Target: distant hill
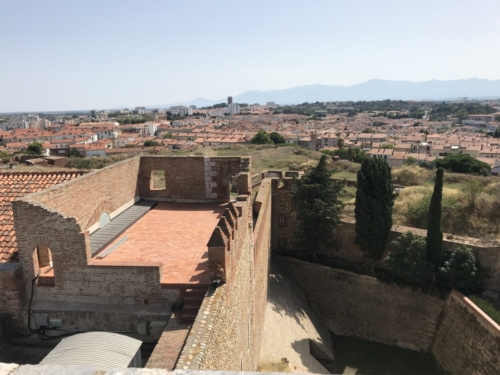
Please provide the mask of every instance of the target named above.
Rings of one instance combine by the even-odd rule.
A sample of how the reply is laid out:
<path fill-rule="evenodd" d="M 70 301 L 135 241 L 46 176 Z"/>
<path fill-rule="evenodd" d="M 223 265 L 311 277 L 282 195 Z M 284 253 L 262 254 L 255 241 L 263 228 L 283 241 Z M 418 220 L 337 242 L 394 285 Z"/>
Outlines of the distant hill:
<path fill-rule="evenodd" d="M 347 86 L 309 85 L 280 90 L 261 91 L 257 90 L 248 91 L 233 97 L 234 102 L 251 104 L 256 103 L 264 104 L 269 101 L 273 101 L 279 104 L 299 104 L 305 102 L 328 101 L 357 101 L 364 100 L 368 101 L 389 99 L 396 100 L 456 100 L 460 97 L 466 96 L 471 99 L 478 98 L 500 98 L 500 80 L 493 80 L 472 78 L 470 79 L 444 81 L 434 80 L 423 82 L 395 81 L 373 79 L 363 83 Z M 199 98 L 189 102 L 169 104 L 165 106 L 178 105 L 196 105 L 200 107 L 225 102 L 225 99 L 214 100 Z M 149 106 L 153 108 L 162 106 Z"/>

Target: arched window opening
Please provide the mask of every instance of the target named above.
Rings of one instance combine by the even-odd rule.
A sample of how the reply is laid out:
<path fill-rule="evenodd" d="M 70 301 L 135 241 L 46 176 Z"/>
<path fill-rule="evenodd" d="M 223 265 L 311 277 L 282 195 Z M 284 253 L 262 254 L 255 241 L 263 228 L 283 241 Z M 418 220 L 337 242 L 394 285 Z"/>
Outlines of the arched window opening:
<path fill-rule="evenodd" d="M 108 224 L 110 221 L 110 217 L 108 213 L 107 212 L 103 212 L 100 217 L 99 223 L 99 227 L 101 228 Z"/>
<path fill-rule="evenodd" d="M 47 246 L 43 245 L 39 245 L 35 247 L 33 254 L 34 270 L 35 276 L 39 275 L 37 286 L 54 286 L 54 273 L 52 256 L 52 252 Z"/>

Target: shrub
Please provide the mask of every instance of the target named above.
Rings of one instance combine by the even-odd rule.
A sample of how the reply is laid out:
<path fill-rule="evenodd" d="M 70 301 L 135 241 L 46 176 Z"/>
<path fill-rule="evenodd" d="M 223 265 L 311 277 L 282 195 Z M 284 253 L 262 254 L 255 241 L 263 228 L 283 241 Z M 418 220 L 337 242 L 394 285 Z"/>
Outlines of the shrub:
<path fill-rule="evenodd" d="M 430 181 L 432 177 L 431 173 L 427 170 L 416 166 L 406 165 L 399 168 L 393 168 L 392 174 L 393 182 L 405 186 L 416 186 L 421 184 L 426 181 Z"/>
<path fill-rule="evenodd" d="M 445 169 L 451 172 L 469 174 L 474 174 L 489 175 L 491 171 L 491 167 L 487 164 L 476 159 L 469 155 L 465 154 L 457 154 L 455 155 L 448 155 L 441 159 L 437 159 L 433 161 L 436 167 Z"/>
<path fill-rule="evenodd" d="M 479 271 L 474 253 L 469 247 L 462 245 L 455 250 L 447 261 L 445 261 L 443 267 L 439 267 L 439 276 L 445 281 L 449 287 L 458 289 L 464 292 L 475 291 L 481 288 L 482 280 L 482 276 Z"/>
<path fill-rule="evenodd" d="M 265 130 L 261 129 L 262 130 L 259 130 L 257 134 L 251 139 L 251 143 L 254 144 L 272 144 L 274 143 L 270 137 L 269 132 L 268 134 Z"/>
<path fill-rule="evenodd" d="M 428 214 L 431 200 L 431 193 L 426 194 L 421 200 L 409 205 L 408 210 L 408 217 L 407 215 L 408 224 L 415 227 L 423 229 L 427 229 Z M 443 230 L 448 231 L 452 226 L 457 214 L 457 210 L 459 209 L 457 199 L 453 196 L 457 193 L 449 189 L 443 189 L 442 210 L 442 226 Z"/>
<path fill-rule="evenodd" d="M 396 240 L 392 242 L 394 250 L 386 259 L 386 263 L 391 269 L 393 275 L 397 278 L 411 285 L 420 285 L 424 284 L 430 280 L 432 276 L 433 263 L 427 261 L 426 246 L 425 238 L 414 235 L 410 230 L 402 235 Z"/>
<path fill-rule="evenodd" d="M 144 147 L 160 146 L 160 143 L 154 140 L 146 140 L 144 143 Z"/>

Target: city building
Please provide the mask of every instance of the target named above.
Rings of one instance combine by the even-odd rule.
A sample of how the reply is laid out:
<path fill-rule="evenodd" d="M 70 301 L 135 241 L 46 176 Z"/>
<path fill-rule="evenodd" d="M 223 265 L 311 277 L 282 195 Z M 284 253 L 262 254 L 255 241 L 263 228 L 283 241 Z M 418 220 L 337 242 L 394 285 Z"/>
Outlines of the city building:
<path fill-rule="evenodd" d="M 239 113 L 240 111 L 240 107 L 238 103 L 231 103 L 229 104 L 228 105 L 228 113 Z"/>

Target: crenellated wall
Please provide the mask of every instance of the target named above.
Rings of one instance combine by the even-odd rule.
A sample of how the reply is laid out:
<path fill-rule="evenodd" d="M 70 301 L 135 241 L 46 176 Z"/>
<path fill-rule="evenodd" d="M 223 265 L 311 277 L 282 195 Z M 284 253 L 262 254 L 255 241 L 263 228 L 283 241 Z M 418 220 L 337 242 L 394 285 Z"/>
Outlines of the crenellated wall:
<path fill-rule="evenodd" d="M 220 279 L 223 283 L 216 288 L 211 287 L 206 295 L 177 364 L 176 369 L 256 370 L 260 353 L 267 295 L 267 287 L 269 264 L 271 204 L 271 193 L 269 180 L 264 180 L 259 193 L 261 207 L 254 229 L 253 224 L 251 194 L 251 180 L 246 176 L 242 178 L 248 185 L 250 194 L 237 196 L 237 201 L 229 206 L 214 232 L 208 244 L 208 252 L 211 280 Z"/>

